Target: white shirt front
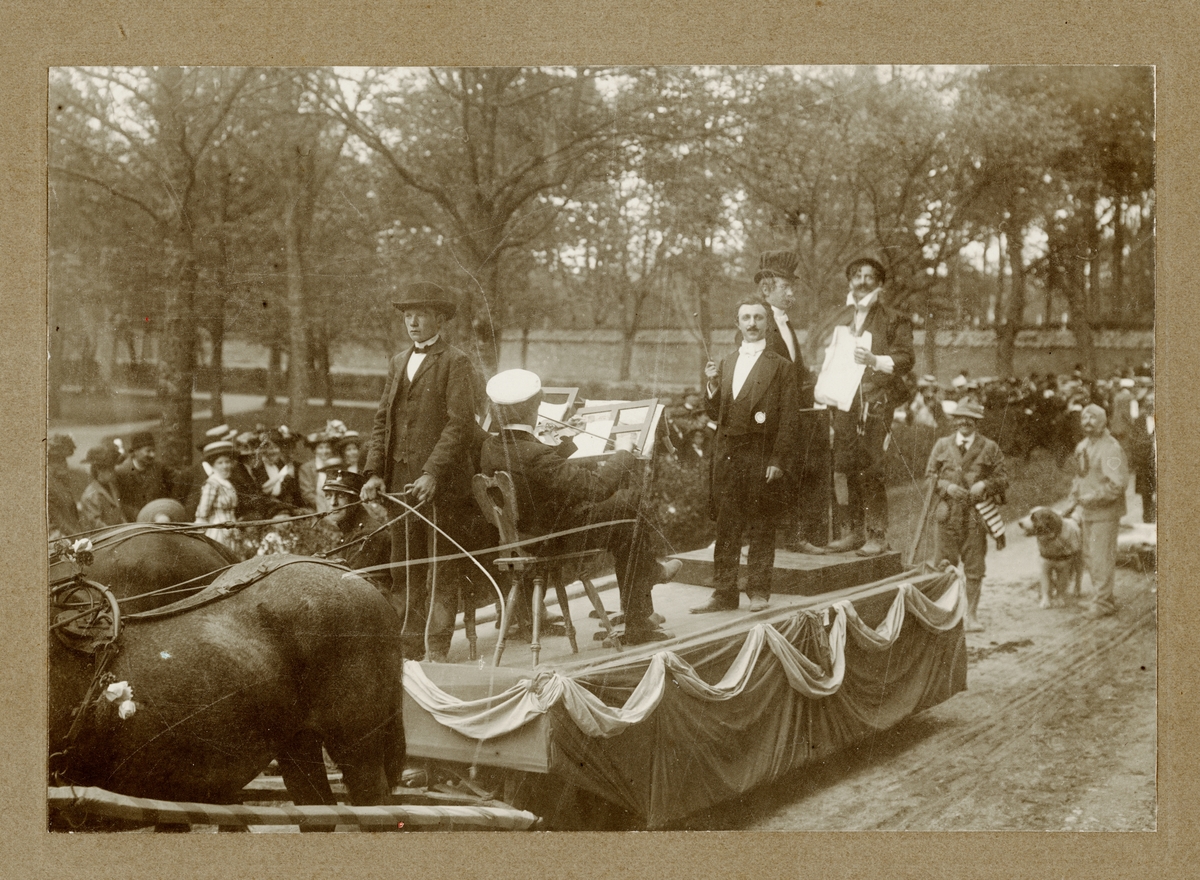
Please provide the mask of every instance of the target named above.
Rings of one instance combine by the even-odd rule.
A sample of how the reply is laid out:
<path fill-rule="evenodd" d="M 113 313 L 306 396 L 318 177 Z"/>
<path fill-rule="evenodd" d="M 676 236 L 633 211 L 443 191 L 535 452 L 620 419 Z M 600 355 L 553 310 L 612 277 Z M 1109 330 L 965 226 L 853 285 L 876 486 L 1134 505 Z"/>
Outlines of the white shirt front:
<path fill-rule="evenodd" d="M 413 352 L 410 356 L 407 366 L 406 373 L 407 378 L 411 382 L 416 372 L 420 365 L 426 357 L 425 351 L 436 342 L 440 334 L 439 334 L 422 344 L 414 344 L 414 348 Z"/>
<path fill-rule="evenodd" d="M 852 291 L 848 293 L 846 305 L 855 307 L 853 328 L 856 336 L 861 335 L 863 326 L 870 309 L 878 299 L 882 288 L 877 288 L 857 302 Z M 894 371 L 894 361 L 889 355 L 876 354 L 876 362 L 873 369 L 891 375 Z"/>
<path fill-rule="evenodd" d="M 796 362 L 795 338 L 790 327 L 789 318 L 785 310 L 772 306 L 775 321 L 779 331 L 786 344 L 790 361 Z"/>
<path fill-rule="evenodd" d="M 762 339 L 755 342 L 743 342 L 739 349 L 739 353 L 734 368 L 732 380 L 732 390 L 734 398 L 738 397 L 752 368 L 765 350 L 766 340 Z"/>

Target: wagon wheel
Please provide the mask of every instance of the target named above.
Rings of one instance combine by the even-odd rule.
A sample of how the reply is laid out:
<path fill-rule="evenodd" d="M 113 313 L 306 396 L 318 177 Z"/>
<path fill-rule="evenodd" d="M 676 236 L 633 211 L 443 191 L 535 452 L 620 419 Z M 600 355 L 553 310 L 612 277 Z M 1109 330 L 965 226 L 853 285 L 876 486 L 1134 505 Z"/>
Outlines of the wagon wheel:
<path fill-rule="evenodd" d="M 49 627 L 68 647 L 94 654 L 102 646 L 115 642 L 120 632 L 121 623 L 119 605 L 112 591 L 100 584 L 77 577 L 66 583 L 55 587 L 51 592 L 53 621 Z"/>

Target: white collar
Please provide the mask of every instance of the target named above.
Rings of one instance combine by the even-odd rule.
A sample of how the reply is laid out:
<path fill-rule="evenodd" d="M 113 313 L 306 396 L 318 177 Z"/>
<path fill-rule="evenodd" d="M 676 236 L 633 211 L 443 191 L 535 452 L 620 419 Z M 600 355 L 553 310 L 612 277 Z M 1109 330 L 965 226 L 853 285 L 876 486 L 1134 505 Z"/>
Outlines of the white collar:
<path fill-rule="evenodd" d="M 883 288 L 877 287 L 859 301 L 856 301 L 852 289 L 847 296 L 846 305 L 853 306 L 859 311 L 865 311 L 870 309 L 877 300 Z"/>
<path fill-rule="evenodd" d="M 786 311 L 773 305 L 771 307 L 773 311 L 775 320 L 778 323 L 783 320 L 790 320 Z"/>
<path fill-rule="evenodd" d="M 438 341 L 440 337 L 440 333 L 422 343 L 413 342 L 414 354 L 423 354 L 427 353 L 428 349 Z"/>
<path fill-rule="evenodd" d="M 766 345 L 765 337 L 755 342 L 751 342 L 743 340 L 739 348 L 739 354 L 744 355 L 755 356 L 762 353 L 765 349 Z"/>

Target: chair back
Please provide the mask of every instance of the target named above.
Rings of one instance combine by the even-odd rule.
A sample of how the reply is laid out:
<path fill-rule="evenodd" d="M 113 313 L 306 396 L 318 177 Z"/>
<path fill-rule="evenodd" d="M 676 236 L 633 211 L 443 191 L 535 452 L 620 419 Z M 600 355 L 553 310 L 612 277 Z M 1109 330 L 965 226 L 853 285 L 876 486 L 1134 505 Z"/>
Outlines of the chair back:
<path fill-rule="evenodd" d="M 491 477 L 483 474 L 474 474 L 472 488 L 475 499 L 487 521 L 497 528 L 502 544 L 517 543 L 520 539 L 517 527 L 518 519 L 516 492 L 511 474 L 503 470 L 495 472 Z"/>

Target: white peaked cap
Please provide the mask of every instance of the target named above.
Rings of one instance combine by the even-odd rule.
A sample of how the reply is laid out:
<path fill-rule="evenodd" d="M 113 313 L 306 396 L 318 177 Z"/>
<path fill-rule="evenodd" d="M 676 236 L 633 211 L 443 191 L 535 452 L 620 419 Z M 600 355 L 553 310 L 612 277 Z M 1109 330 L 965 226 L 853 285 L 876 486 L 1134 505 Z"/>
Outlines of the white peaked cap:
<path fill-rule="evenodd" d="M 498 405 L 509 405 L 520 404 L 533 398 L 542 389 L 541 381 L 537 374 L 523 369 L 510 369 L 497 374 L 488 381 L 486 388 L 487 395 L 492 402 Z"/>

